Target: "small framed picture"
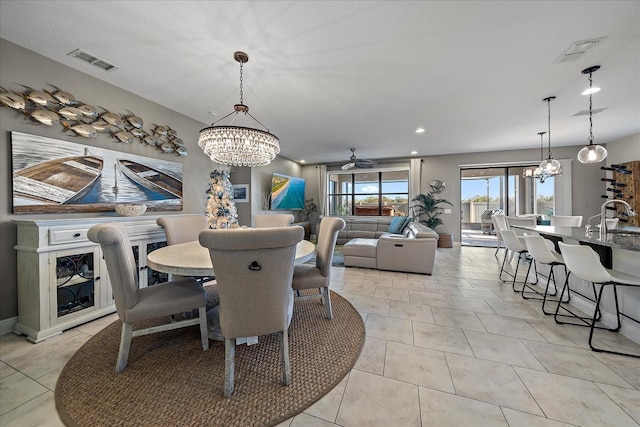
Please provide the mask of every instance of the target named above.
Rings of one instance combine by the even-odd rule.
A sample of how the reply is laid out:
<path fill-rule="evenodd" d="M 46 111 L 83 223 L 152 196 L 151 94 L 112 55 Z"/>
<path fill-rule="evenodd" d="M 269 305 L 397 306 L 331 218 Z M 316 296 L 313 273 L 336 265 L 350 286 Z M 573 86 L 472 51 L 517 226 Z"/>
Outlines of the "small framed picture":
<path fill-rule="evenodd" d="M 248 199 L 249 189 L 249 184 L 234 184 L 233 187 L 233 193 L 234 201 L 237 203 L 246 203 L 250 200 Z"/>

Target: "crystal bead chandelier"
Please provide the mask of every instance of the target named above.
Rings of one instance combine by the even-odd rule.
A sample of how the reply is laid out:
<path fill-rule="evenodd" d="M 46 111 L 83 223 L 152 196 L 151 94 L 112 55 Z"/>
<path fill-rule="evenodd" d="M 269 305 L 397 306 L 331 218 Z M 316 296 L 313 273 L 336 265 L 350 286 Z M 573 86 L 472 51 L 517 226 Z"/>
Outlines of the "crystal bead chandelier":
<path fill-rule="evenodd" d="M 582 71 L 582 74 L 589 74 L 589 116 L 590 126 L 588 144 L 579 151 L 577 158 L 582 163 L 597 163 L 603 161 L 607 156 L 607 151 L 602 145 L 594 144 L 592 114 L 592 95 L 593 91 L 592 84 L 592 73 L 598 70 L 601 66 L 592 66 Z"/>
<path fill-rule="evenodd" d="M 243 64 L 249 60 L 247 53 L 238 51 L 234 53 L 234 59 L 240 63 L 240 103 L 234 106 L 234 111 L 200 131 L 198 145 L 214 162 L 230 166 L 247 166 L 252 167 L 268 165 L 280 151 L 279 138 L 271 133 L 267 128 L 249 113 L 249 107 L 243 103 Z M 232 123 L 240 113 L 248 120 L 250 126 L 236 126 Z M 230 124 L 217 124 L 233 115 Z M 264 130 L 252 126 L 252 120 L 261 126 Z"/>
<path fill-rule="evenodd" d="M 551 139 L 550 116 L 551 116 L 550 109 L 550 105 L 551 101 L 555 99 L 555 96 L 544 98 L 543 101 L 547 102 L 548 110 L 548 131 L 547 135 L 548 141 L 548 158 L 542 161 L 539 166 L 542 170 L 548 177 L 555 176 L 562 176 L 562 167 L 558 160 L 553 159 L 551 152 Z"/>

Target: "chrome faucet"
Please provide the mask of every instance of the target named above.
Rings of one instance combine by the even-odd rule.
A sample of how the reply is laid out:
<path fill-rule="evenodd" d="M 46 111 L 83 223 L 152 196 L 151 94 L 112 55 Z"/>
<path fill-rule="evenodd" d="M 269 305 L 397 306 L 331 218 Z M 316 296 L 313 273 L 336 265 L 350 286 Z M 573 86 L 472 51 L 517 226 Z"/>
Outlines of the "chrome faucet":
<path fill-rule="evenodd" d="M 608 200 L 603 203 L 601 207 L 601 211 L 600 215 L 601 219 L 600 226 L 600 240 L 605 241 L 607 236 L 608 230 L 606 223 L 606 206 L 613 203 L 620 203 L 624 205 L 626 209 L 628 216 L 636 216 L 637 214 L 633 209 L 629 203 L 623 200 L 614 199 L 616 200 Z"/>

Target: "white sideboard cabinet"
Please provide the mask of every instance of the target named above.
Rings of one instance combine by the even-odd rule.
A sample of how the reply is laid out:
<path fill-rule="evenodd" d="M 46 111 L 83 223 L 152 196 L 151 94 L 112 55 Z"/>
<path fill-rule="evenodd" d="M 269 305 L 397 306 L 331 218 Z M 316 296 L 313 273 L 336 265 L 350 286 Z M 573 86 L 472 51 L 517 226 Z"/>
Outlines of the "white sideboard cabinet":
<path fill-rule="evenodd" d="M 17 220 L 17 244 L 18 320 L 14 328 L 14 333 L 26 335 L 28 340 L 37 343 L 61 333 L 65 330 L 105 315 L 116 312 L 106 266 L 100 246 L 88 240 L 87 233 L 94 224 L 116 221 L 126 226 L 138 267 L 140 287 L 167 280 L 166 275 L 151 270 L 146 266 L 147 253 L 166 244 L 165 231 L 156 224 L 156 217 L 144 216 L 135 218 L 109 217 L 63 220 Z"/>

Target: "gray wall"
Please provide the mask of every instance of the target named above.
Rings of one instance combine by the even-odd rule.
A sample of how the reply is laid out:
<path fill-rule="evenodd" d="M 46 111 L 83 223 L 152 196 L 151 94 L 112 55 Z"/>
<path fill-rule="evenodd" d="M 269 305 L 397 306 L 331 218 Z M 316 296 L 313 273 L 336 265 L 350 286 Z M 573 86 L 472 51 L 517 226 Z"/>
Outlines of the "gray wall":
<path fill-rule="evenodd" d="M 61 127 L 38 126 L 24 120 L 21 113 L 6 107 L 0 107 L 0 187 L 2 191 L 0 198 L 0 285 L 0 321 L 17 315 L 17 291 L 16 254 L 14 248 L 16 241 L 16 228 L 11 221 L 15 219 L 52 219 L 115 215 L 115 213 L 47 215 L 12 215 L 11 181 L 10 131 L 16 131 L 101 147 L 122 152 L 184 163 L 184 206 L 183 211 L 174 213 L 204 213 L 211 163 L 196 144 L 199 130 L 207 125 L 194 120 L 166 108 L 60 64 L 0 38 L 0 86 L 10 90 L 20 90 L 16 83 L 28 85 L 36 89 L 44 89 L 49 82 L 71 93 L 84 102 L 102 106 L 115 112 L 124 113 L 127 108 L 144 119 L 146 124 L 167 124 L 177 131 L 179 137 L 183 139 L 189 152 L 187 157 L 160 154 L 155 150 L 137 143 L 131 144 L 115 144 L 106 134 L 90 140 L 61 133 Z M 159 215 L 157 211 L 149 215 Z"/>
<path fill-rule="evenodd" d="M 451 214 L 443 214 L 441 217 L 444 223 L 438 231 L 451 233 L 455 241 L 460 241 L 460 165 L 520 162 L 529 161 L 533 164 L 539 162 L 540 152 L 536 149 L 516 150 L 459 154 L 423 157 L 421 190 L 422 194 L 430 191 L 429 183 L 436 178 L 440 178 L 446 182 L 446 189 L 438 196 L 450 201 L 454 205 L 451 209 Z M 603 164 L 586 165 L 577 161 L 577 154 L 582 146 L 580 145 L 565 147 L 553 147 L 553 154 L 556 159 L 572 159 L 572 210 L 574 215 L 582 215 L 586 218 L 599 212 L 602 201 L 599 195 L 604 194 L 605 185 L 599 180 L 606 175 L 600 168 Z M 640 156 L 640 134 L 632 136 L 609 144 L 607 148 L 610 153 L 606 163 L 633 161 Z M 303 166 L 303 177 L 310 179 L 315 179 L 316 165 Z M 307 186 L 307 196 L 318 200 L 318 190 L 316 186 Z"/>
<path fill-rule="evenodd" d="M 607 145 L 608 155 L 606 161 L 607 165 L 636 161 L 640 160 L 640 133 L 639 133 L 619 140 Z"/>
<path fill-rule="evenodd" d="M 451 214 L 444 214 L 440 217 L 445 221 L 441 230 L 450 232 L 456 241 L 460 241 L 460 178 L 459 165 L 518 162 L 539 159 L 539 150 L 513 150 L 488 153 L 474 153 L 426 157 L 423 164 L 421 189 L 423 193 L 429 188 L 428 184 L 437 177 L 446 181 L 448 187 L 439 195 L 454 204 Z M 606 175 L 600 169 L 601 164 L 593 165 L 580 164 L 575 157 L 581 146 L 553 148 L 553 154 L 556 159 L 575 159 L 572 163 L 572 215 L 582 215 L 586 218 L 599 212 L 602 198 L 600 198 L 604 185 L 599 179 Z"/>
<path fill-rule="evenodd" d="M 251 185 L 250 189 L 252 206 L 251 215 L 259 214 L 282 213 L 290 213 L 294 215 L 296 221 L 299 220 L 299 216 L 298 211 L 271 211 L 263 209 L 263 198 L 265 193 L 270 192 L 271 188 L 271 178 L 272 172 L 274 172 L 297 177 L 301 177 L 302 173 L 302 167 L 297 163 L 291 160 L 282 157 L 278 157 L 268 165 L 260 167 L 251 168 Z M 254 224 L 251 217 L 241 224 L 250 226 Z"/>

